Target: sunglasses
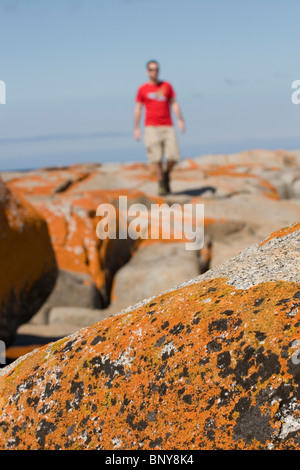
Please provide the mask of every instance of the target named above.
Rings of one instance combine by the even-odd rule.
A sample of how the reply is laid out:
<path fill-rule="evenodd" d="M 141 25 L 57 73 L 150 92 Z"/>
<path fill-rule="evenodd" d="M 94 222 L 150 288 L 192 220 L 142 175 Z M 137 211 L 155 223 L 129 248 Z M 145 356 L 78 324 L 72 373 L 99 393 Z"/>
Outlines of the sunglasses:
<path fill-rule="evenodd" d="M 157 71 L 160 69 L 156 68 L 148 68 L 148 71 Z"/>

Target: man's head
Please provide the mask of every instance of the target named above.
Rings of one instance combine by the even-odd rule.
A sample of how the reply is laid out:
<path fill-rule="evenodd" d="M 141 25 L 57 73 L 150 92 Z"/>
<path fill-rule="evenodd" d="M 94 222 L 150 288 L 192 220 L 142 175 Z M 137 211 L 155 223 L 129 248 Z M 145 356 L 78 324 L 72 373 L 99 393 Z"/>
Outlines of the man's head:
<path fill-rule="evenodd" d="M 149 79 L 151 80 L 149 81 L 155 82 L 157 81 L 159 72 L 159 65 L 157 61 L 155 60 L 151 60 L 147 62 L 146 67 Z"/>

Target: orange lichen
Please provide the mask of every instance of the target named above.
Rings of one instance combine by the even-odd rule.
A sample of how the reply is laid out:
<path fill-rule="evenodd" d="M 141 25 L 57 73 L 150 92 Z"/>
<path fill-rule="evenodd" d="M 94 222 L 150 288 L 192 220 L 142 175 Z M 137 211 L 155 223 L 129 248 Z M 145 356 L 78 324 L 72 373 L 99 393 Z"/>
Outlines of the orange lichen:
<path fill-rule="evenodd" d="M 189 165 L 189 169 L 195 170 L 199 169 L 199 165 L 191 158 L 186 158 L 186 162 L 187 161 Z"/>
<path fill-rule="evenodd" d="M 50 202 L 36 202 L 37 209 L 47 222 L 49 229 L 53 246 L 56 256 L 58 266 L 62 269 L 70 270 L 76 272 L 90 274 L 97 287 L 100 288 L 105 284 L 105 271 L 107 264 L 107 247 L 116 245 L 117 240 L 106 241 L 98 238 L 96 230 L 100 218 L 97 214 L 97 207 L 101 204 L 110 202 L 116 205 L 118 200 L 119 195 L 128 195 L 133 199 L 138 197 L 142 194 L 137 191 L 118 190 L 110 191 L 96 190 L 94 191 L 85 191 L 84 196 L 77 198 L 71 198 L 68 196 L 61 196 Z"/>
<path fill-rule="evenodd" d="M 280 199 L 277 191 L 275 187 L 270 183 L 266 180 L 259 176 L 255 174 L 241 172 L 232 170 L 233 165 L 223 165 L 216 168 L 217 169 L 206 170 L 206 174 L 209 176 L 226 176 L 242 178 L 249 178 L 256 179 L 259 185 L 264 188 L 268 190 L 262 192 L 269 197 L 271 196 L 274 199 L 278 200 Z M 238 166 L 237 167 L 238 170 Z"/>
<path fill-rule="evenodd" d="M 41 169 L 38 174 L 27 172 L 19 176 L 14 178 L 7 183 L 9 187 L 18 193 L 27 196 L 46 196 L 50 195 L 61 185 L 68 181 L 71 183 L 71 187 L 76 185 L 77 182 L 81 181 L 89 176 L 89 173 L 83 171 L 81 166 L 73 169 L 72 166 L 63 169 L 59 169 L 53 170 L 49 175 L 49 171 Z M 67 186 L 64 191 L 68 190 Z"/>
<path fill-rule="evenodd" d="M 18 325 L 31 317 L 42 304 L 51 291 L 57 272 L 56 260 L 51 245 L 47 225 L 37 210 L 24 199 L 17 196 L 0 181 L 1 202 L 0 207 L 0 224 L 1 228 L 0 249 L 1 268 L 0 281 L 0 315 L 1 319 L 0 338 L 10 341 Z"/>
<path fill-rule="evenodd" d="M 300 222 L 298 222 L 294 224 L 294 225 L 286 227 L 274 232 L 266 239 L 261 243 L 258 245 L 261 246 L 267 243 L 271 240 L 275 238 L 281 238 L 289 234 L 300 230 Z"/>
<path fill-rule="evenodd" d="M 215 279 L 192 284 L 159 296 L 129 313 L 108 318 L 69 337 L 35 351 L 0 378 L 0 448 L 5 449 L 195 449 L 266 449 L 270 445 L 277 449 L 299 449 L 299 430 L 286 434 L 285 413 L 293 400 L 293 419 L 300 420 L 297 367 L 290 361 L 293 353 L 292 342 L 300 337 L 299 309 L 300 305 L 300 285 L 292 282 L 271 282 L 260 284 L 247 290 L 238 290 L 227 284 L 225 279 Z"/>
<path fill-rule="evenodd" d="M 124 170 L 131 171 L 135 170 L 139 170 L 143 171 L 147 170 L 147 165 L 143 163 L 133 163 L 131 164 L 127 164 L 123 166 Z"/>
<path fill-rule="evenodd" d="M 35 208 L 28 203 L 25 199 L 15 197 L 14 194 L 9 192 L 10 202 L 4 206 L 0 204 L 0 218 L 1 232 L 0 255 L 1 262 L 0 295 L 1 300 L 6 293 L 8 295 L 12 287 L 18 296 L 25 283 L 28 290 L 42 273 L 52 269 L 55 265 L 54 257 L 52 252 L 46 223 Z"/>
<path fill-rule="evenodd" d="M 38 348 L 42 347 L 42 344 L 30 344 L 32 345 L 20 346 L 11 346 L 7 348 L 5 353 L 6 359 L 6 360 L 11 361 L 13 361 L 22 356 Z"/>

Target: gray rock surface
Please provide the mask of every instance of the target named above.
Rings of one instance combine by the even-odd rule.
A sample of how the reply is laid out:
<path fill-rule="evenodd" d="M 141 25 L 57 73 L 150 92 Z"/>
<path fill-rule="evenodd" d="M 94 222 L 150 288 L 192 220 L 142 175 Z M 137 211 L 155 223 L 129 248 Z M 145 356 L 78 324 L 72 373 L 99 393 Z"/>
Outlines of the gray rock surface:
<path fill-rule="evenodd" d="M 95 309 L 79 307 L 55 307 L 50 310 L 48 320 L 48 324 L 64 325 L 68 324 L 75 325 L 80 328 L 90 325 L 102 320 L 108 316 L 109 309 Z"/>
<path fill-rule="evenodd" d="M 184 243 L 153 243 L 140 248 L 127 264 L 120 269 L 115 276 L 114 287 L 114 295 L 120 302 L 129 304 L 150 296 L 175 285 L 199 274 L 200 270 L 198 257 L 196 252 L 186 250 Z"/>
<path fill-rule="evenodd" d="M 51 293 L 45 302 L 36 314 L 31 320 L 31 323 L 36 324 L 47 324 L 50 310 L 55 307 L 69 306 L 73 306 L 89 308 L 99 308 L 103 305 L 100 293 L 89 275 L 60 269 L 55 285 Z"/>
<path fill-rule="evenodd" d="M 209 271 L 201 276 L 201 280 L 223 277 L 228 278 L 228 284 L 235 286 L 238 289 L 247 289 L 260 283 L 282 280 L 294 282 L 300 282 L 300 232 L 298 230 L 281 237 L 276 237 L 261 245 L 254 245 L 241 252 L 237 257 L 230 259 L 224 264 Z"/>

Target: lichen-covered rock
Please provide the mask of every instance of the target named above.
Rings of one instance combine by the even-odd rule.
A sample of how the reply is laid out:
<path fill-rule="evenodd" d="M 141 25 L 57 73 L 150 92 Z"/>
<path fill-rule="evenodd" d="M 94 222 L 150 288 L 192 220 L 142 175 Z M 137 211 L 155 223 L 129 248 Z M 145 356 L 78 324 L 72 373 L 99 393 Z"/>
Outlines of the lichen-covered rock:
<path fill-rule="evenodd" d="M 175 166 L 171 176 L 172 193 L 164 197 L 157 197 L 157 181 L 146 163 L 84 163 L 67 166 L 43 168 L 22 172 L 6 172 L 2 174 L 8 186 L 33 205 L 47 222 L 54 252 L 60 269 L 89 276 L 100 294 L 103 306 L 107 309 L 115 296 L 122 298 L 116 290 L 118 280 L 114 276 L 130 259 L 133 253 L 143 247 L 138 241 L 114 239 L 98 240 L 96 227 L 100 219 L 96 214 L 99 204 L 110 203 L 118 207 L 118 196 L 128 197 L 128 205 L 143 203 L 149 210 L 151 203 L 184 204 L 205 204 L 205 216 L 206 234 L 211 236 L 212 248 L 208 267 L 215 267 L 254 243 L 258 243 L 277 228 L 288 225 L 298 217 L 300 204 L 299 195 L 300 158 L 297 152 L 257 150 L 225 155 L 209 155 L 184 159 Z M 133 304 L 146 295 L 152 295 L 152 290 L 147 294 L 148 276 L 140 276 L 140 285 L 145 280 L 144 288 L 134 298 L 134 288 L 130 293 Z M 166 279 L 165 288 L 174 281 Z M 119 272 L 119 278 L 122 282 L 124 278 Z M 196 274 L 191 271 L 189 279 Z"/>
<path fill-rule="evenodd" d="M 147 299 L 121 312 L 59 341 L 36 350 L 2 370 L 0 381 L 0 448 L 8 449 L 300 449 L 300 367 L 295 340 L 300 341 L 300 274 L 299 270 L 300 222 L 287 229 L 278 232 L 260 246 L 256 245 L 221 267 L 151 299 Z"/>
<path fill-rule="evenodd" d="M 54 285 L 57 273 L 57 266 L 48 231 L 47 225 L 38 212 L 27 201 L 17 197 L 0 179 L 0 257 L 1 263 L 0 286 L 0 338 L 8 345 L 12 340 L 18 326 L 27 321 L 35 314 L 50 293 Z"/>

